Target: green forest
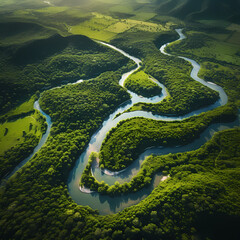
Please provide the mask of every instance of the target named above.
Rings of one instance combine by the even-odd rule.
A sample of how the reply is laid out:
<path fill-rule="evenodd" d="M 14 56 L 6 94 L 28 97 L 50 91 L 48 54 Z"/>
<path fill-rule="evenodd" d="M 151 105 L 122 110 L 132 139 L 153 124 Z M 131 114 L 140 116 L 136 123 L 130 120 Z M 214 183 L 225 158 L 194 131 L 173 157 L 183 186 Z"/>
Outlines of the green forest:
<path fill-rule="evenodd" d="M 128 89 L 136 93 L 141 96 L 147 97 L 151 97 L 162 94 L 161 93 L 161 87 L 158 86 L 147 74 L 142 71 L 139 71 L 139 72 L 132 74 L 129 78 L 128 77 L 124 83 L 124 86 Z"/>
<path fill-rule="evenodd" d="M 181 0 L 51 0 L 47 1 L 27 0 L 5 0 L 0 2 L 0 199 L 0 239 L 7 240 L 49 239 L 110 240 L 143 240 L 147 239 L 172 240 L 238 240 L 240 235 L 240 111 L 240 2 L 233 0 L 211 0 L 207 1 Z M 177 56 L 193 59 L 201 66 L 198 76 L 213 86 L 220 86 L 227 95 L 226 105 L 217 87 L 210 88 L 191 78 L 192 64 Z M 145 150 L 159 147 L 156 153 L 146 155 L 137 170 L 127 171 Z M 201 138 L 204 143 L 200 147 L 179 152 L 177 147 L 189 146 Z M 159 83 L 166 87 L 166 94 L 161 101 L 154 103 L 150 101 L 153 96 L 161 96 L 164 92 Z M 181 29 L 186 38 L 178 41 L 179 35 L 175 29 Z M 167 43 L 165 54 L 161 53 L 160 47 Z M 169 154 L 162 154 L 161 149 L 170 149 Z M 119 80 L 127 74 L 126 78 L 121 87 Z M 137 103 L 132 92 L 140 97 Z M 140 66 L 135 58 L 141 59 Z M 23 164 L 18 171 L 13 170 Z M 193 115 L 197 109 L 200 113 Z M 111 44 L 106 46 L 100 42 Z"/>

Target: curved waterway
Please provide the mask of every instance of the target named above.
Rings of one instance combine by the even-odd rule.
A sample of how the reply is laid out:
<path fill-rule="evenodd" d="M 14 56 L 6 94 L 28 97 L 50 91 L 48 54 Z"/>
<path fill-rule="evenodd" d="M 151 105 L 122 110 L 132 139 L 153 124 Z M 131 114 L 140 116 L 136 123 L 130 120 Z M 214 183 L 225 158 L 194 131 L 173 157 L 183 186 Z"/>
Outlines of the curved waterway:
<path fill-rule="evenodd" d="M 150 186 L 141 190 L 136 193 L 132 193 L 116 197 L 110 197 L 106 195 L 101 195 L 96 192 L 92 192 L 85 188 L 81 189 L 79 186 L 79 182 L 83 171 L 87 164 L 89 156 L 91 152 L 99 152 L 102 143 L 107 133 L 111 128 L 116 126 L 121 120 L 128 119 L 134 117 L 143 117 L 151 119 L 169 121 L 177 120 L 180 121 L 184 119 L 213 109 L 226 104 L 228 100 L 227 95 L 221 87 L 203 80 L 197 76 L 201 66 L 193 60 L 186 58 L 180 57 L 192 64 L 193 68 L 190 76 L 195 80 L 212 89 L 218 92 L 220 97 L 217 102 L 209 106 L 192 112 L 183 116 L 174 117 L 155 115 L 149 112 L 138 111 L 125 113 L 123 112 L 138 102 L 148 102 L 155 103 L 160 101 L 167 96 L 166 88 L 161 84 L 159 84 L 163 89 L 162 95 L 154 98 L 143 98 L 129 91 L 132 100 L 123 106 L 121 106 L 104 121 L 101 128 L 93 135 L 87 148 L 83 154 L 80 157 L 70 175 L 68 185 L 69 194 L 75 202 L 81 205 L 87 205 L 98 210 L 100 214 L 111 214 L 122 210 L 125 208 L 138 203 L 149 195 L 154 188 L 162 181 L 166 179 L 160 174 L 156 174 Z M 239 119 L 233 123 L 227 124 L 214 124 L 202 133 L 199 139 L 197 139 L 190 144 L 173 148 L 154 147 L 146 150 L 127 168 L 123 171 L 116 173 L 105 170 L 103 172 L 95 163 L 92 167 L 92 172 L 98 181 L 103 181 L 111 185 L 117 181 L 120 183 L 129 182 L 133 176 L 137 174 L 141 165 L 145 158 L 152 154 L 163 155 L 163 154 L 183 152 L 197 149 L 210 139 L 215 132 L 228 128 L 239 126 Z M 140 60 L 109 44 L 101 43 L 121 53 L 125 56 L 133 60 L 138 65 L 135 69 L 123 75 L 119 82 L 122 87 L 126 78 L 139 69 L 141 61 Z M 183 34 L 181 28 L 176 30 L 179 35 L 179 40 L 183 40 L 185 37 Z M 163 45 L 160 49 L 161 53 L 172 56 L 164 51 L 169 43 Z M 120 117 L 118 113 L 123 113 Z"/>
<path fill-rule="evenodd" d="M 153 79 L 162 89 L 162 95 L 149 98 L 144 98 L 130 91 L 128 91 L 131 96 L 131 100 L 119 106 L 103 123 L 101 127 L 91 138 L 89 145 L 79 158 L 70 174 L 68 181 L 68 186 L 69 194 L 75 202 L 81 205 L 87 205 L 98 210 L 100 214 L 111 214 L 122 210 L 125 208 L 138 203 L 149 195 L 156 186 L 162 181 L 167 179 L 160 174 L 156 174 L 151 185 L 137 192 L 118 197 L 112 197 L 101 195 L 95 192 L 92 192 L 87 189 L 80 190 L 79 183 L 82 173 L 88 161 L 89 156 L 92 151 L 99 152 L 102 143 L 107 133 L 111 128 L 116 126 L 121 120 L 128 119 L 134 117 L 143 117 L 151 119 L 167 121 L 180 121 L 184 119 L 213 109 L 226 104 L 228 100 L 227 95 L 221 87 L 210 82 L 206 82 L 198 77 L 198 73 L 200 69 L 200 65 L 193 60 L 178 56 L 173 56 L 165 52 L 165 48 L 169 43 L 162 45 L 160 51 L 164 54 L 173 57 L 179 57 L 191 63 L 193 67 L 191 74 L 191 77 L 202 84 L 218 92 L 220 97 L 217 102 L 209 106 L 192 112 L 183 116 L 174 117 L 155 115 L 149 112 L 138 111 L 125 113 L 122 113 L 131 107 L 137 102 L 155 103 L 159 102 L 167 96 L 167 92 L 164 86 L 160 83 Z M 228 123 L 213 124 L 202 133 L 200 137 L 188 145 L 168 148 L 164 148 L 160 146 L 147 149 L 142 153 L 136 161 L 123 171 L 115 173 L 105 170 L 103 171 L 95 165 L 92 167 L 92 171 L 95 177 L 100 181 L 104 181 L 109 184 L 114 184 L 116 180 L 120 183 L 129 182 L 133 176 L 137 174 L 142 163 L 145 158 L 152 154 L 162 155 L 170 153 L 175 153 L 189 151 L 197 149 L 200 147 L 212 137 L 215 132 L 226 129 L 235 127 L 240 125 L 240 113 L 236 122 Z M 52 125 L 50 117 L 41 110 L 41 109 L 37 100 L 34 105 L 35 109 L 37 109 L 46 117 L 48 125 L 47 131 L 43 136 L 38 146 L 35 148 L 33 153 L 14 169 L 15 170 L 6 177 L 8 178 L 11 176 L 20 168 L 40 149 L 47 139 Z M 125 81 L 133 72 L 137 71 L 140 67 L 141 60 L 132 56 L 121 50 L 107 43 L 98 42 L 117 51 L 135 62 L 137 67 L 129 72 L 122 75 L 119 83 L 122 87 Z M 179 35 L 179 40 L 186 38 L 182 32 L 182 28 L 176 30 Z M 81 79 L 74 84 L 82 82 Z"/>

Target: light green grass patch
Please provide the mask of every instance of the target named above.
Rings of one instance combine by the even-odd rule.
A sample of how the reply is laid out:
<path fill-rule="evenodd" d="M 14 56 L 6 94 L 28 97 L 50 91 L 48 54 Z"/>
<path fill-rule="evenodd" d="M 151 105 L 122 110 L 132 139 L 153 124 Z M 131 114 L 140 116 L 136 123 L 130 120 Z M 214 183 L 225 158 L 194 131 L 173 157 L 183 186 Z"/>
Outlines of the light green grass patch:
<path fill-rule="evenodd" d="M 40 114 L 36 111 L 35 113 L 31 115 L 17 120 L 12 122 L 6 122 L 0 125 L 0 155 L 1 155 L 7 150 L 19 143 L 23 142 L 24 141 L 23 132 L 25 130 L 26 134 L 31 133 L 37 136 L 41 136 L 42 134 L 40 121 L 39 123 L 37 119 L 39 118 Z M 30 129 L 30 124 L 32 124 L 32 129 Z M 7 134 L 6 133 L 6 129 L 8 129 Z"/>
<path fill-rule="evenodd" d="M 214 58 L 220 61 L 224 61 L 238 65 L 240 64 L 240 56 L 239 58 L 236 54 L 239 50 L 239 46 L 233 44 L 222 42 L 212 41 L 214 42 L 209 42 L 209 46 L 194 50 L 194 54 L 195 54 L 202 57 L 207 57 Z"/>
<path fill-rule="evenodd" d="M 1 0 L 0 2 L 0 6 L 3 6 L 9 4 L 14 4 L 15 2 L 15 0 Z"/>
<path fill-rule="evenodd" d="M 122 22 L 119 22 L 110 26 L 106 29 L 107 31 L 117 33 L 121 33 L 128 30 L 132 27 L 136 25 L 128 24 L 126 22 L 120 21 Z"/>
<path fill-rule="evenodd" d="M 227 27 L 228 30 L 240 32 L 240 25 L 238 24 L 232 24 Z"/>
<path fill-rule="evenodd" d="M 35 101 L 36 101 L 36 95 L 33 96 L 27 101 L 21 104 L 21 105 L 14 109 L 10 111 L 7 114 L 3 115 L 7 118 L 11 117 L 12 116 L 18 115 L 30 112 L 34 110 L 33 106 Z"/>
<path fill-rule="evenodd" d="M 32 11 L 33 10 L 29 10 L 27 9 L 25 10 L 19 10 L 15 11 L 6 18 L 13 19 L 29 20 L 37 20 L 37 16 L 34 15 Z"/>
<path fill-rule="evenodd" d="M 80 25 L 74 26 L 69 29 L 69 31 L 73 34 L 79 35 L 84 35 L 90 38 L 94 39 L 108 42 L 112 39 L 113 39 L 116 34 L 116 33 L 106 31 L 102 30 L 101 31 L 99 30 L 91 29 L 90 27 L 84 26 Z"/>
<path fill-rule="evenodd" d="M 144 21 L 141 21 L 133 19 L 126 19 L 118 20 L 120 19 L 115 19 L 109 16 L 97 13 L 92 13 L 93 17 L 92 19 L 88 20 L 77 25 L 76 25 L 69 27 L 69 32 L 73 34 L 80 34 L 85 35 L 91 38 L 108 42 L 116 36 L 116 34 L 121 33 L 127 31 L 132 28 L 134 27 L 135 31 L 142 30 L 140 31 L 154 32 L 165 31 L 170 29 L 171 24 L 167 25 L 167 27 L 160 24 L 153 23 Z"/>
<path fill-rule="evenodd" d="M 126 22 L 130 24 L 134 25 L 134 29 L 137 30 L 148 32 L 156 32 L 165 31 L 169 30 L 169 29 L 171 25 L 163 26 L 164 25 L 148 22 L 142 21 L 130 19 L 127 19 Z"/>
<path fill-rule="evenodd" d="M 118 22 L 118 20 L 112 18 L 112 17 L 104 15 L 97 13 L 93 13 L 93 18 L 91 19 L 74 26 L 69 27 L 69 31 L 73 34 L 81 34 L 90 37 L 90 38 L 109 42 L 116 34 L 115 32 L 108 31 L 108 27 Z"/>
<path fill-rule="evenodd" d="M 159 24 L 149 23 L 150 24 L 146 23 L 141 23 L 143 24 L 139 24 L 135 26 L 136 29 L 141 31 L 150 32 L 160 32 L 165 30 L 167 29 L 163 26 Z"/>

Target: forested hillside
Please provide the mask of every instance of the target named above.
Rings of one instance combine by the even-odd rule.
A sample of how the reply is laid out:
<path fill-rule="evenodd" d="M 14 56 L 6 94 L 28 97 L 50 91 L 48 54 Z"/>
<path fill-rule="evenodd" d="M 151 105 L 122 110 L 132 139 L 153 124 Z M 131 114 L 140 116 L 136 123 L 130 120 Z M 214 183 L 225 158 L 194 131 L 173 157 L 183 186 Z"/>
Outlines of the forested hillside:
<path fill-rule="evenodd" d="M 162 15 L 168 15 L 181 18 L 186 20 L 207 19 L 219 19 L 223 20 L 223 19 L 236 22 L 240 22 L 240 1 L 238 0 L 180 0 L 157 0 L 158 8 L 157 12 Z"/>
<path fill-rule="evenodd" d="M 9 240 L 190 240 L 239 240 L 240 232 L 240 30 L 240 0 L 1 0 L 0 5 L 0 240 Z"/>

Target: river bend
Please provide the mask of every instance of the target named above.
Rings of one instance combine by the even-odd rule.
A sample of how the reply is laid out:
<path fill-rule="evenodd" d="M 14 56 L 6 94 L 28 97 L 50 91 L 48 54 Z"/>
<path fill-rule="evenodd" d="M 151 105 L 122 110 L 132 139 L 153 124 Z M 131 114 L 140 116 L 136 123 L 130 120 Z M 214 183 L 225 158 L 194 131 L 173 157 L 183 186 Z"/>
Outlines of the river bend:
<path fill-rule="evenodd" d="M 87 191 L 80 191 L 79 182 L 83 171 L 88 162 L 89 155 L 92 151 L 99 152 L 102 143 L 109 130 L 117 125 L 122 120 L 137 117 L 143 117 L 151 119 L 167 121 L 180 121 L 184 119 L 213 109 L 226 104 L 228 100 L 227 95 L 221 87 L 210 82 L 207 82 L 197 76 L 200 69 L 200 65 L 192 59 L 179 56 L 173 56 L 165 52 L 165 48 L 170 43 L 166 43 L 160 49 L 161 53 L 173 57 L 179 57 L 191 63 L 193 68 L 191 72 L 191 77 L 202 84 L 218 92 L 220 97 L 218 101 L 211 105 L 192 112 L 183 116 L 173 117 L 158 115 L 154 115 L 150 112 L 139 111 L 122 113 L 138 102 L 155 103 L 162 101 L 167 95 L 166 89 L 162 84 L 157 81 L 156 82 L 162 89 L 162 95 L 149 98 L 144 98 L 130 91 L 128 91 L 132 99 L 125 104 L 118 107 L 103 123 L 101 127 L 92 137 L 85 151 L 81 154 L 69 176 L 68 185 L 69 194 L 75 202 L 81 205 L 87 205 L 94 209 L 98 209 L 100 214 L 112 214 L 122 210 L 125 208 L 138 203 L 143 199 L 147 197 L 158 184 L 165 179 L 161 174 L 156 174 L 152 181 L 151 185 L 135 193 L 130 193 L 123 196 L 112 197 L 105 195 L 101 195 L 95 192 Z M 161 155 L 189 151 L 197 149 L 210 139 L 216 131 L 219 131 L 240 125 L 239 121 L 240 113 L 236 122 L 214 124 L 209 127 L 202 133 L 200 137 L 188 145 L 168 148 L 159 146 L 147 149 L 128 167 L 123 171 L 117 174 L 106 170 L 103 172 L 100 168 L 93 166 L 92 171 L 97 180 L 104 181 L 110 185 L 114 184 L 117 180 L 120 183 L 129 182 L 133 176 L 137 174 L 144 159 L 152 154 Z M 30 158 L 41 148 L 46 141 L 51 129 L 52 122 L 50 117 L 40 109 L 38 100 L 34 103 L 34 108 L 40 111 L 46 118 L 48 126 L 46 132 L 32 154 L 17 166 L 7 177 L 11 177 L 14 173 L 27 163 Z M 119 83 L 122 87 L 125 81 L 133 72 L 137 71 L 140 67 L 141 60 L 130 55 L 118 48 L 106 43 L 100 42 L 99 43 L 111 48 L 132 60 L 137 64 L 136 68 L 122 75 Z M 177 41 L 182 40 L 187 37 L 182 33 L 182 29 L 175 29 L 179 36 Z M 80 84 L 82 80 L 78 80 L 76 83 Z"/>

